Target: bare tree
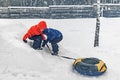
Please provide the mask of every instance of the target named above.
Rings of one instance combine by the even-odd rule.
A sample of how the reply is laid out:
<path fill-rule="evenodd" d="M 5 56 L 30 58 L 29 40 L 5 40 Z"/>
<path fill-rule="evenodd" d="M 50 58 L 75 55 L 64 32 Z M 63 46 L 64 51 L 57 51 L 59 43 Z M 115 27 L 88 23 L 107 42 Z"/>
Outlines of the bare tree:
<path fill-rule="evenodd" d="M 37 5 L 37 1 L 39 0 L 35 0 L 33 3 L 33 6 L 36 6 Z"/>

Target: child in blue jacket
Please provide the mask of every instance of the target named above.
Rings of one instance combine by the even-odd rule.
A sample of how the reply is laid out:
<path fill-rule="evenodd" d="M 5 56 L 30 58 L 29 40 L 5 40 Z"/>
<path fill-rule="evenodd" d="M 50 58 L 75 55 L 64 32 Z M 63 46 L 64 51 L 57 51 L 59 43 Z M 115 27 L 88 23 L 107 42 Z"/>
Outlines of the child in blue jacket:
<path fill-rule="evenodd" d="M 55 29 L 50 28 L 46 28 L 43 32 L 43 35 L 44 33 L 47 37 L 46 41 L 45 39 L 42 45 L 43 48 L 48 42 L 51 43 L 53 53 L 51 54 L 53 55 L 57 55 L 59 50 L 59 47 L 57 43 L 59 43 L 63 38 L 63 36 L 61 32 Z"/>

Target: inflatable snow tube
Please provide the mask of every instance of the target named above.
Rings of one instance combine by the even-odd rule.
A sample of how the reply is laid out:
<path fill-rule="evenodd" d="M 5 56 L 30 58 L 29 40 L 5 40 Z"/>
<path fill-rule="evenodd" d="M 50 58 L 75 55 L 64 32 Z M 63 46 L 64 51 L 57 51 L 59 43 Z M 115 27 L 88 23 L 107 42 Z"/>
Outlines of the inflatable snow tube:
<path fill-rule="evenodd" d="M 103 74 L 107 69 L 106 65 L 103 61 L 96 58 L 79 58 L 78 60 L 77 58 L 73 64 L 73 68 L 79 73 L 84 75 L 93 76 L 98 76 Z"/>

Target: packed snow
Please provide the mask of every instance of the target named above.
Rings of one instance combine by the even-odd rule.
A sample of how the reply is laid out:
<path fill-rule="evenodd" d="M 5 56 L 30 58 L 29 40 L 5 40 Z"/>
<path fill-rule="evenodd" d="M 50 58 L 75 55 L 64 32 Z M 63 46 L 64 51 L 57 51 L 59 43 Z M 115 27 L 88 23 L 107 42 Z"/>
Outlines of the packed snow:
<path fill-rule="evenodd" d="M 120 33 L 119 35 L 120 29 L 119 24 L 120 18 L 100 18 L 100 23 L 101 21 L 100 28 L 100 42 L 99 47 L 94 47 L 94 40 L 96 24 L 96 19 L 94 18 L 86 18 L 84 19 L 0 19 L 0 71 L 0 80 L 120 80 L 120 69 L 119 71 L 120 63 L 120 59 L 119 61 L 120 55 Z M 37 24 L 40 20 L 45 20 L 47 23 L 48 27 L 54 28 L 60 30 L 63 34 L 64 38 L 63 39 L 59 44 L 59 55 L 60 55 L 66 56 L 78 59 L 76 58 L 84 58 L 93 57 L 98 58 L 102 60 L 106 63 L 107 67 L 107 71 L 102 75 L 98 77 L 94 77 L 84 76 L 78 73 L 72 69 L 73 67 L 74 60 L 65 59 L 60 57 L 54 56 L 51 55 L 49 51 L 46 46 L 43 50 L 35 50 L 30 47 L 30 45 L 32 41 L 28 39 L 28 43 L 24 43 L 22 40 L 22 37 L 31 26 Z"/>

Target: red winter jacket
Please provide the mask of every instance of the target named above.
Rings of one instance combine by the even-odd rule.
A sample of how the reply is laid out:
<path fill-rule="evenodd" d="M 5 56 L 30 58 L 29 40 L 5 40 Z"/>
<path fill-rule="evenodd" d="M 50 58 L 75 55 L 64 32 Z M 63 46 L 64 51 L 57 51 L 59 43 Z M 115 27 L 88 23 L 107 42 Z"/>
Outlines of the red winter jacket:
<path fill-rule="evenodd" d="M 36 35 L 42 35 L 42 39 L 45 40 L 45 37 L 42 32 L 45 28 L 47 28 L 46 22 L 45 21 L 41 21 L 38 25 L 35 25 L 30 28 L 27 33 L 23 36 L 23 40 L 27 40 L 26 39 Z"/>

